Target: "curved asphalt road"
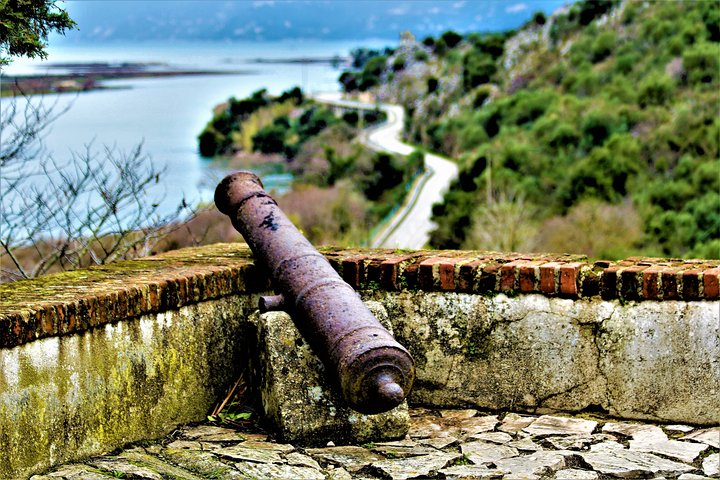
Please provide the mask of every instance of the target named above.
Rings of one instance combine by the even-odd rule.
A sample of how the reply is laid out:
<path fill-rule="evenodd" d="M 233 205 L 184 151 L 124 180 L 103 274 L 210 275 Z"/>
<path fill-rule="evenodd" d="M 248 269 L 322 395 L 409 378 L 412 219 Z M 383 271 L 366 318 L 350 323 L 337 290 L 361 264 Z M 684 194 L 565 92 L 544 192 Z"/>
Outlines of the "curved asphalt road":
<path fill-rule="evenodd" d="M 418 249 L 426 246 L 430 233 L 437 225 L 431 221 L 433 204 L 441 201 L 450 184 L 458 175 L 457 164 L 433 154 L 425 153 L 425 173 L 415 180 L 403 204 L 371 241 L 371 247 Z M 379 108 L 387 113 L 388 121 L 380 126 L 366 131 L 361 140 L 372 149 L 407 155 L 415 148 L 398 140 L 403 127 L 404 111 L 402 107 L 396 105 L 382 104 L 378 105 L 338 99 L 338 94 L 316 94 L 315 99 L 321 102 L 342 107 L 369 109 Z"/>

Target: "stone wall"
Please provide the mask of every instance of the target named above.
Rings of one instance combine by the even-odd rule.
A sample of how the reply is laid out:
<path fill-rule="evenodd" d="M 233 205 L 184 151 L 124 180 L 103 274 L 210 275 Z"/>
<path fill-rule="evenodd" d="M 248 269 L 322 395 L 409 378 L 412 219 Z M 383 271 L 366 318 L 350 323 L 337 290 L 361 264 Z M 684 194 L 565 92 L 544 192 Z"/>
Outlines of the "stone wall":
<path fill-rule="evenodd" d="M 323 252 L 342 276 L 368 299 L 380 301 L 389 312 L 396 336 L 415 356 L 418 376 L 411 402 L 441 407 L 472 406 L 501 410 L 564 411 L 603 411 L 619 417 L 702 424 L 720 424 L 720 373 L 719 262 L 634 258 L 618 262 L 587 262 L 583 257 L 450 251 L 328 250 Z M 259 293 L 269 289 L 267 276 L 254 266 L 249 250 L 242 244 L 220 244 L 0 286 L 0 478 L 19 478 L 61 462 L 111 450 L 131 441 L 160 436 L 179 424 L 203 419 L 224 388 L 233 381 L 246 364 L 245 332 Z"/>
<path fill-rule="evenodd" d="M 441 407 L 467 406 L 493 410 L 547 413 L 554 411 L 588 411 L 622 418 L 713 425 L 720 423 L 720 355 L 717 302 L 645 302 L 635 305 L 614 302 L 559 299 L 534 294 L 512 297 L 506 295 L 486 296 L 458 293 L 394 292 L 375 291 L 370 296 L 384 305 L 393 321 L 396 339 L 409 349 L 416 362 L 417 379 L 410 403 Z"/>

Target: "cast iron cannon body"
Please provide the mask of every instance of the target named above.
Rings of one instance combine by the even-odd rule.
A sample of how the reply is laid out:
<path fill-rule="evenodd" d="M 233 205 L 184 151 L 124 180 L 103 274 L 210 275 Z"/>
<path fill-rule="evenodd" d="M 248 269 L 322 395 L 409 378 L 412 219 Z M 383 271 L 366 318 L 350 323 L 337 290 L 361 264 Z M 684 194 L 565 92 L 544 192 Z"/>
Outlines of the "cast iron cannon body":
<path fill-rule="evenodd" d="M 219 210 L 230 217 L 233 225 L 243 236 L 257 259 L 269 272 L 275 288 L 281 294 L 260 299 L 260 310 L 288 309 L 301 332 L 324 362 L 328 371 L 334 372 L 343 397 L 352 408 L 366 414 L 380 413 L 394 408 L 410 393 L 414 379 L 414 362 L 408 351 L 395 340 L 366 307 L 352 287 L 342 280 L 329 263 L 305 238 L 294 226 L 264 189 L 260 179 L 250 172 L 239 172 L 228 176 L 219 184 L 215 192 L 215 203 Z"/>

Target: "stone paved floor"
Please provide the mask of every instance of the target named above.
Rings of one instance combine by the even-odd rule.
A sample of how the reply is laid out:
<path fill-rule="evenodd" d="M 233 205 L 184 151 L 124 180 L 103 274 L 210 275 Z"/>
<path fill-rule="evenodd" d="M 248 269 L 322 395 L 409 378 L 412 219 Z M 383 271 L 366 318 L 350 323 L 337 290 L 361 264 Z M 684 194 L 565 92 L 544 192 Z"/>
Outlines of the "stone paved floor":
<path fill-rule="evenodd" d="M 31 480 L 101 480 L 109 478 L 152 480 L 245 479 L 303 479 L 314 480 L 438 478 L 443 479 L 531 479 L 678 478 L 684 480 L 720 477 L 720 427 L 706 429 L 680 425 L 656 425 L 558 416 L 504 415 L 486 415 L 473 410 L 438 410 L 411 409 L 412 425 L 407 438 L 397 441 L 351 446 L 332 446 L 313 448 L 277 443 L 256 428 L 231 429 L 208 424 L 184 428 L 157 442 L 128 448 L 118 454 L 94 458 L 82 464 L 65 465 L 48 474 L 34 476 Z"/>

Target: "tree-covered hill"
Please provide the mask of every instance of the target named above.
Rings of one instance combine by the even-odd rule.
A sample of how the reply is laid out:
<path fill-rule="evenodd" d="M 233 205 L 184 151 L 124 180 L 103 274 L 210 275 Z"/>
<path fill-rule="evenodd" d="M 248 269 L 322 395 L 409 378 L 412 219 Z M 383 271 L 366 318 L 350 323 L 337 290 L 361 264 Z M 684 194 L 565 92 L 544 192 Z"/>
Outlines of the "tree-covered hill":
<path fill-rule="evenodd" d="M 584 0 L 548 18 L 540 12 L 518 32 L 461 35 L 451 32 L 418 42 L 407 36 L 396 50 L 375 57 L 341 79 L 347 90 L 370 89 L 381 99 L 402 103 L 410 114 L 405 133 L 409 140 L 457 159 L 462 169 L 458 180 L 434 211 L 438 227 L 431 239 L 432 246 L 533 251 L 543 250 L 585 253 L 595 257 L 619 257 L 631 254 L 720 258 L 720 4 L 717 0 L 668 2 Z"/>
<path fill-rule="evenodd" d="M 360 245 L 369 241 L 371 229 L 385 218 L 395 205 L 401 203 L 413 179 L 423 171 L 422 156 L 419 152 L 404 158 L 385 152 L 374 152 L 356 140 L 362 128 L 384 121 L 386 114 L 379 110 L 337 112 L 305 97 L 299 88 L 295 87 L 275 97 L 262 89 L 243 99 L 230 98 L 215 108 L 212 117 L 198 137 L 199 152 L 205 157 L 216 158 L 225 165 L 227 161 L 243 161 L 255 168 L 262 166 L 292 174 L 292 188 L 277 200 L 282 208 L 314 244 Z"/>

